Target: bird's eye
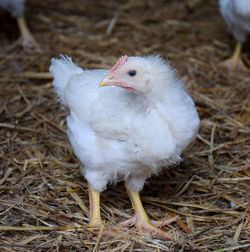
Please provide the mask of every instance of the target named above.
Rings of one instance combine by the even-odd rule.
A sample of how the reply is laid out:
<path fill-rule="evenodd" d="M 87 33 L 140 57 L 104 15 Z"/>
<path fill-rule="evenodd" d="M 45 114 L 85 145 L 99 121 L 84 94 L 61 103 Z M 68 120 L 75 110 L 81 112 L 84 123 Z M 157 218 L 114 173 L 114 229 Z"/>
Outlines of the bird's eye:
<path fill-rule="evenodd" d="M 130 70 L 129 72 L 128 70 L 128 75 L 132 77 L 133 77 L 138 73 L 134 70 Z"/>

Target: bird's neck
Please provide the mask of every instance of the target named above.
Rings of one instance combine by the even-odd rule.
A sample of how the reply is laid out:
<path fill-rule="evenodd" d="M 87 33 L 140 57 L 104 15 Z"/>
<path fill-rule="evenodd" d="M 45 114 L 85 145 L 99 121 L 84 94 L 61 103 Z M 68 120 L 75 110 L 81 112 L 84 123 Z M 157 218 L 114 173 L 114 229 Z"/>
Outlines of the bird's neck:
<path fill-rule="evenodd" d="M 178 97 L 178 90 L 181 85 L 177 82 L 173 83 L 172 82 L 167 85 L 164 82 L 162 85 L 158 84 L 156 89 L 150 91 L 146 93 L 140 94 L 139 93 L 135 96 L 137 96 L 137 100 L 140 108 L 144 108 L 144 110 L 148 111 L 153 109 L 157 109 L 157 108 L 159 104 L 168 106 L 170 98 L 173 101 L 174 97 Z"/>
<path fill-rule="evenodd" d="M 164 100 L 164 98 L 162 94 L 160 96 L 154 93 L 147 93 L 145 94 L 138 94 L 136 97 L 137 102 L 139 110 L 143 111 L 147 113 L 157 108 L 157 104 L 163 100 Z"/>

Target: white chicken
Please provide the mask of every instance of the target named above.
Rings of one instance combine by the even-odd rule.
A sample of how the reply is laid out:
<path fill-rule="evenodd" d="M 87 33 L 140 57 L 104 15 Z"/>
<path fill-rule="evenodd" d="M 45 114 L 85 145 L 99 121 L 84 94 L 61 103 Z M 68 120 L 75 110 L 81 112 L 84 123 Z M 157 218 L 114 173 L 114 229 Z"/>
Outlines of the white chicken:
<path fill-rule="evenodd" d="M 240 70 L 247 71 L 247 69 L 243 63 L 240 56 L 242 47 L 242 44 L 247 40 L 247 36 L 250 32 L 250 0 L 220 0 L 220 10 L 223 17 L 229 28 L 233 34 L 237 42 L 233 56 L 229 59 L 223 62 L 223 65 L 232 70 Z"/>
<path fill-rule="evenodd" d="M 53 85 L 63 104 L 70 109 L 70 113 L 67 118 L 68 137 L 76 155 L 83 165 L 82 172 L 89 185 L 90 211 L 90 227 L 100 227 L 102 224 L 100 212 L 100 192 L 106 189 L 108 183 L 123 180 L 135 211 L 135 216 L 122 224 L 135 224 L 139 231 L 146 233 L 152 233 L 170 240 L 170 236 L 165 232 L 157 228 L 157 222 L 150 221 L 142 205 L 139 195 L 147 178 L 158 173 L 163 168 L 179 162 L 182 151 L 195 139 L 199 126 L 199 118 L 193 101 L 184 89 L 183 84 L 176 76 L 175 72 L 168 63 L 158 56 L 134 57 L 122 56 L 110 71 L 104 70 L 85 70 L 73 64 L 71 58 L 62 55 L 62 59 L 52 59 L 50 70 L 54 78 Z M 175 218 L 165 222 L 164 224 L 171 223 Z"/>
<path fill-rule="evenodd" d="M 20 42 L 22 43 L 23 48 L 27 51 L 34 50 L 38 52 L 42 51 L 41 50 L 39 45 L 33 37 L 30 31 L 27 26 L 26 21 L 24 17 L 24 14 L 25 0 L 0 0 L 0 8 L 2 8 L 8 10 L 14 18 L 16 18 L 21 34 Z"/>

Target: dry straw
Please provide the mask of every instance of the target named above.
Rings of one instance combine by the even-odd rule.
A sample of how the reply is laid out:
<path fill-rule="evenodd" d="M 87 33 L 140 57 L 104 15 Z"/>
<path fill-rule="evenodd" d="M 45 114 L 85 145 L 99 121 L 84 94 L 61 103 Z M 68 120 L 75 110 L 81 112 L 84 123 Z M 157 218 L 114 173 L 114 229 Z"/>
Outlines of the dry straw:
<path fill-rule="evenodd" d="M 44 50 L 42 54 L 26 54 L 20 47 L 8 50 L 17 37 L 16 23 L 6 14 L 1 13 L 0 20 L 7 26 L 0 30 L 0 197 L 0 251 L 205 251 L 250 251 L 250 156 L 250 108 L 249 104 L 250 74 L 229 73 L 219 68 L 217 63 L 230 55 L 234 43 L 233 39 L 228 33 L 218 11 L 217 1 L 206 1 L 205 5 L 198 0 L 175 1 L 57 1 L 53 0 L 39 1 L 27 1 L 27 19 L 32 31 Z M 179 221 L 166 229 L 175 237 L 175 241 L 165 241 L 142 236 L 133 228 L 121 228 L 117 224 L 134 214 L 122 184 L 108 188 L 102 195 L 102 215 L 105 222 L 105 229 L 94 232 L 87 229 L 88 217 L 88 207 L 87 186 L 79 171 L 79 165 L 66 138 L 65 110 L 60 108 L 51 86 L 51 77 L 48 71 L 51 58 L 61 53 L 69 54 L 78 63 L 84 67 L 95 68 L 110 68 L 121 54 L 140 55 L 158 53 L 167 58 L 178 70 L 179 75 L 187 82 L 187 88 L 193 97 L 202 120 L 198 139 L 184 154 L 182 164 L 164 172 L 160 176 L 152 178 L 146 185 L 142 193 L 145 208 L 152 218 L 159 220 L 179 215 Z M 249 64 L 249 47 L 245 47 L 244 60 Z"/>

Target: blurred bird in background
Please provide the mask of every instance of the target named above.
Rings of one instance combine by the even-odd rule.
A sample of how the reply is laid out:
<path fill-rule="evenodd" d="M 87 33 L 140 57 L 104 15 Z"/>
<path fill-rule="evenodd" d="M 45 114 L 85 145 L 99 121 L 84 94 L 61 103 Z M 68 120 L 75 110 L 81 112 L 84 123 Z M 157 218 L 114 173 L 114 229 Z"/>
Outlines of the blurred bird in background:
<path fill-rule="evenodd" d="M 102 227 L 100 211 L 100 192 L 104 191 L 108 183 L 123 180 L 135 212 L 135 217 L 122 223 L 124 225 L 135 225 L 140 232 L 153 234 L 167 239 L 171 239 L 170 235 L 156 227 L 169 224 L 177 218 L 172 218 L 164 222 L 151 221 L 143 208 L 139 193 L 142 189 L 147 178 L 154 174 L 158 174 L 162 167 L 167 167 L 177 163 L 181 160 L 180 156 L 182 152 L 196 137 L 199 126 L 199 118 L 193 101 L 186 91 L 182 82 L 176 76 L 175 72 L 168 63 L 158 56 L 134 57 L 122 56 L 110 71 L 104 70 L 84 70 L 73 63 L 70 57 L 63 57 L 59 59 L 52 59 L 50 70 L 54 78 L 53 85 L 62 103 L 71 111 L 67 118 L 68 134 L 69 139 L 76 155 L 83 165 L 82 171 L 89 185 L 90 211 L 90 227 Z"/>
<path fill-rule="evenodd" d="M 247 36 L 250 32 L 250 0 L 220 0 L 220 10 L 223 17 L 228 27 L 233 34 L 237 42 L 234 52 L 231 58 L 221 63 L 230 70 L 235 70 L 248 71 L 247 67 L 246 67 L 241 59 L 241 55 L 242 45 L 246 40 Z"/>
<path fill-rule="evenodd" d="M 32 35 L 26 23 L 26 21 L 24 17 L 25 1 L 26 0 L 0 0 L 0 8 L 4 9 L 10 12 L 13 17 L 17 20 L 18 26 L 21 34 L 19 42 L 21 43 L 25 51 L 35 51 L 40 52 L 41 48 Z"/>

